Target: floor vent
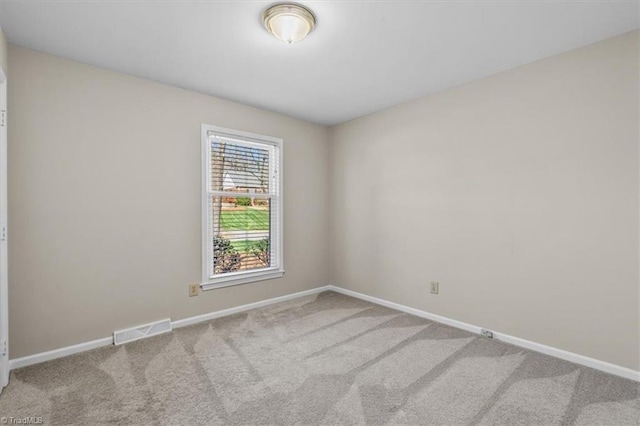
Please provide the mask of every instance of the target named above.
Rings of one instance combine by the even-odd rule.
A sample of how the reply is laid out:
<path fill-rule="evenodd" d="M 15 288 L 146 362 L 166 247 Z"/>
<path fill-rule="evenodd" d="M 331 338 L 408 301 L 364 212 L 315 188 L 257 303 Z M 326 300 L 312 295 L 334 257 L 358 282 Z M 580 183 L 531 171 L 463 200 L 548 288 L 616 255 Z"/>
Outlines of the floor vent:
<path fill-rule="evenodd" d="M 160 334 L 172 331 L 172 326 L 170 318 L 160 321 L 135 327 L 129 329 L 114 331 L 113 335 L 114 339 L 114 344 L 117 345 L 138 340 Z"/>

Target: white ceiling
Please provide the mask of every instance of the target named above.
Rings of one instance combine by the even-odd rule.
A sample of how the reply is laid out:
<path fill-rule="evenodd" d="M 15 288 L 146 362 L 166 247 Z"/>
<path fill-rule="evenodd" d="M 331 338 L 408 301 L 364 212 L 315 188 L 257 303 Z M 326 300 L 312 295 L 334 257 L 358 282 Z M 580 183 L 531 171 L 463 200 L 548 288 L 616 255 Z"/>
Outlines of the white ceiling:
<path fill-rule="evenodd" d="M 334 125 L 409 100 L 636 29 L 639 25 L 639 3 L 635 1 L 526 1 L 522 0 L 482 1 L 301 1 L 317 15 L 317 28 L 299 44 L 286 45 L 268 34 L 261 25 L 260 14 L 272 2 L 252 1 L 118 1 L 14 1 L 0 0 L 0 22 L 10 42 L 33 49 L 275 111 L 321 124 Z"/>

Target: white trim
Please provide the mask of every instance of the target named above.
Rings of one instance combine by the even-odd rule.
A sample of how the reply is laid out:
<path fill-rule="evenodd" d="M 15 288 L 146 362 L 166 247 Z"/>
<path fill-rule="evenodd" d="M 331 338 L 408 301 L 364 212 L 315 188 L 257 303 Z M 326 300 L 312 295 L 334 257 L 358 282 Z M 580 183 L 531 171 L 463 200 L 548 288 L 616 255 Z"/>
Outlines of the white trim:
<path fill-rule="evenodd" d="M 323 286 L 308 290 L 290 294 L 239 306 L 219 311 L 174 321 L 172 323 L 173 328 L 178 328 L 230 315 L 283 302 L 303 297 L 312 295 L 331 290 L 331 286 Z"/>
<path fill-rule="evenodd" d="M 95 340 L 61 348 L 10 360 L 10 370 L 14 370 L 20 368 L 64 357 L 78 353 L 83 352 L 113 344 L 113 337 L 107 337 Z"/>
<path fill-rule="evenodd" d="M 7 138 L 8 117 L 7 86 L 7 77 L 1 66 L 0 68 L 0 110 L 4 110 L 4 117 L 0 118 L 3 122 L 0 128 L 0 392 L 8 384 L 10 367 L 9 354 L 9 333 L 8 324 L 9 318 L 8 311 L 9 307 L 8 302 L 8 228 L 7 181 L 8 177 L 7 170 L 8 165 L 7 154 L 7 147 L 8 143 Z"/>
<path fill-rule="evenodd" d="M 523 339 L 506 334 L 493 331 L 494 339 L 558 358 L 628 379 L 640 382 L 640 371 L 638 371 L 553 347 Z M 413 315 L 431 320 L 465 330 L 480 335 L 481 327 L 413 308 L 400 304 L 360 293 L 340 287 L 331 284 L 328 289 L 333 291 L 383 306 Z"/>
<path fill-rule="evenodd" d="M 230 273 L 228 277 L 225 276 L 220 278 L 213 282 L 205 282 L 200 284 L 201 289 L 204 291 L 212 290 L 259 281 L 281 278 L 284 274 L 284 270 L 279 270 L 274 268 L 270 268 L 266 270 L 240 272 L 238 273 Z"/>
<path fill-rule="evenodd" d="M 201 206 L 202 212 L 201 219 L 202 223 L 201 227 L 202 273 L 201 289 L 208 290 L 283 277 L 284 271 L 284 257 L 283 184 L 283 156 L 284 146 L 283 139 L 279 138 L 205 124 L 201 126 L 201 183 L 202 187 Z M 270 198 L 276 201 L 277 212 L 271 214 L 271 229 L 277 229 L 277 235 L 271 234 L 270 242 L 271 258 L 277 258 L 277 263 L 274 267 L 257 270 L 211 276 L 211 244 L 213 235 L 209 226 L 209 202 L 212 195 L 226 196 L 230 194 L 224 191 L 210 191 L 210 185 L 209 164 L 211 156 L 211 148 L 210 137 L 217 137 L 221 139 L 226 139 L 237 143 L 269 145 L 272 153 L 275 149 L 279 166 L 274 170 L 274 161 L 270 161 L 270 193 L 258 195 L 248 192 L 247 197 Z"/>
<path fill-rule="evenodd" d="M 234 143 L 247 143 L 247 141 L 259 144 L 268 143 L 275 146 L 280 146 L 282 142 L 281 138 L 269 136 L 243 131 L 227 128 L 205 124 L 202 125 L 206 127 L 207 132 L 206 137 L 211 136 L 207 133 L 214 133 L 218 138 L 227 140 Z"/>
<path fill-rule="evenodd" d="M 208 265 L 208 259 L 209 245 L 208 241 L 211 241 L 213 235 L 210 235 L 208 223 L 208 204 L 209 200 L 207 188 L 209 179 L 208 172 L 208 165 L 205 159 L 210 157 L 210 144 L 204 142 L 208 139 L 208 126 L 202 123 L 201 128 L 201 254 L 202 282 L 208 281 L 207 277 L 209 276 Z"/>
<path fill-rule="evenodd" d="M 328 285 L 269 299 L 179 320 L 172 321 L 172 328 L 179 328 L 242 312 L 275 304 L 327 291 L 333 291 L 403 312 L 469 331 L 473 333 L 480 334 L 481 327 L 473 325 L 382 299 L 357 292 L 333 285 Z M 494 338 L 501 341 L 558 358 L 632 380 L 640 382 L 640 371 L 634 370 L 556 348 L 501 333 L 494 332 Z M 113 337 L 107 337 L 96 340 L 11 360 L 10 365 L 11 370 L 32 365 L 113 344 Z"/>
<path fill-rule="evenodd" d="M 249 198 L 266 199 L 273 198 L 275 195 L 271 193 L 254 193 L 252 192 L 242 193 L 227 191 L 209 191 L 208 194 L 209 197 L 213 196 L 226 197 L 240 197 Z"/>
<path fill-rule="evenodd" d="M 330 286 L 323 286 L 300 292 L 290 294 L 256 302 L 235 307 L 205 314 L 173 321 L 171 323 L 173 329 L 191 325 L 234 314 L 283 302 L 319 293 L 330 290 Z M 113 336 L 95 340 L 36 354 L 10 360 L 10 370 L 21 368 L 64 357 L 78 353 L 106 346 L 113 345 Z"/>

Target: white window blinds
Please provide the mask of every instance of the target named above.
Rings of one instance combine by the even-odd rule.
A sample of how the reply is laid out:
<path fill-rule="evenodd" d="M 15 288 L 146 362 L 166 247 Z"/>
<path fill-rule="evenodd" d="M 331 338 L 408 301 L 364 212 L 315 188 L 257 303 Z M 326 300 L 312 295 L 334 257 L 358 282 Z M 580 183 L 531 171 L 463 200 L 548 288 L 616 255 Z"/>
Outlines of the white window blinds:
<path fill-rule="evenodd" d="M 203 126 L 203 151 L 204 191 L 203 198 L 205 227 L 203 249 L 205 253 L 203 278 L 209 283 L 223 283 L 232 284 L 268 278 L 275 272 L 282 274 L 281 160 L 281 140 L 208 126 Z"/>

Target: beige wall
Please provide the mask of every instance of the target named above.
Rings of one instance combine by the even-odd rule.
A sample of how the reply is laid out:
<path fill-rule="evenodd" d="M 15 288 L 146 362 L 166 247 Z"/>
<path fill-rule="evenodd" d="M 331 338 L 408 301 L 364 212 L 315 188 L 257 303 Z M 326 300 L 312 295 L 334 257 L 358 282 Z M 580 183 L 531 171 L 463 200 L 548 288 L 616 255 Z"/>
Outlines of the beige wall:
<path fill-rule="evenodd" d="M 498 331 L 639 370 L 638 279 L 638 31 L 529 65 L 334 127 L 331 131 L 332 282 L 348 288 Z M 431 280 L 440 281 L 440 296 L 428 294 Z"/>
<path fill-rule="evenodd" d="M 10 295 L 10 356 L 15 358 L 107 336 L 114 330 L 168 317 L 175 320 L 328 284 L 327 252 L 328 200 L 328 132 L 326 128 L 246 106 L 11 46 L 9 52 L 11 67 L 9 135 Z M 200 191 L 200 128 L 201 122 L 284 138 L 285 278 L 209 291 L 189 299 L 187 284 L 201 281 Z"/>

